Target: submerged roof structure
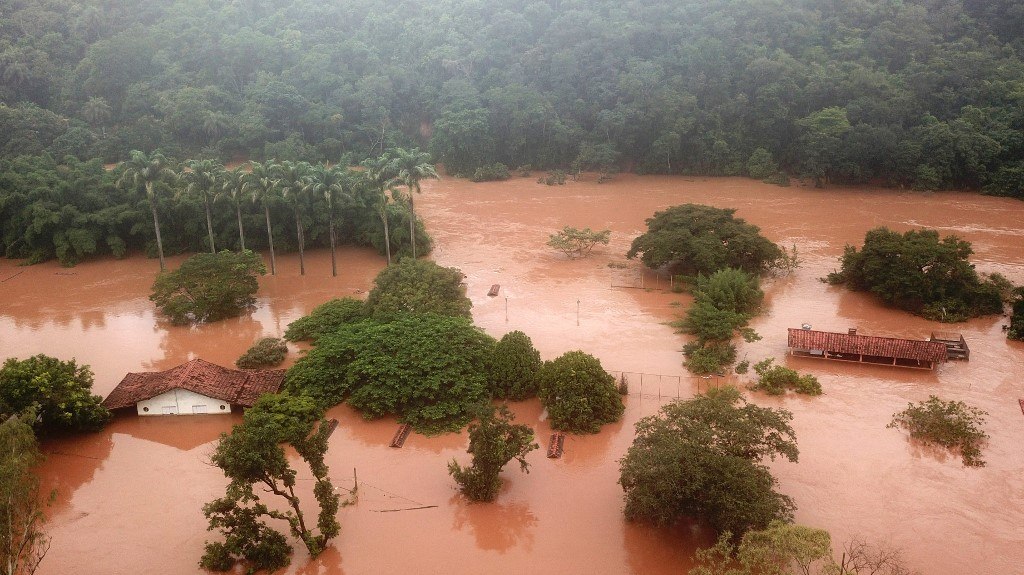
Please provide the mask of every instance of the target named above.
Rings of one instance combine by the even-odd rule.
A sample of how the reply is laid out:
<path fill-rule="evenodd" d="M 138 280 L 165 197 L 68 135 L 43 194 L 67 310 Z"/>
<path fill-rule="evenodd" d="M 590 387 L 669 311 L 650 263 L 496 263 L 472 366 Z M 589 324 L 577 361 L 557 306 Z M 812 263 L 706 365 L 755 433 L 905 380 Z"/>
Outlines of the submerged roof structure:
<path fill-rule="evenodd" d="M 838 333 L 796 328 L 789 328 L 788 345 L 791 349 L 818 350 L 843 354 L 892 358 L 930 362 L 942 362 L 947 360 L 947 346 L 939 341 L 915 340 L 887 337 L 859 335 L 855 333 Z"/>
<path fill-rule="evenodd" d="M 149 399 L 174 389 L 182 389 L 245 407 L 251 407 L 262 394 L 278 392 L 284 378 L 285 370 L 242 370 L 228 369 L 198 358 L 165 371 L 127 374 L 101 404 L 112 410 L 134 406 L 137 402 Z"/>

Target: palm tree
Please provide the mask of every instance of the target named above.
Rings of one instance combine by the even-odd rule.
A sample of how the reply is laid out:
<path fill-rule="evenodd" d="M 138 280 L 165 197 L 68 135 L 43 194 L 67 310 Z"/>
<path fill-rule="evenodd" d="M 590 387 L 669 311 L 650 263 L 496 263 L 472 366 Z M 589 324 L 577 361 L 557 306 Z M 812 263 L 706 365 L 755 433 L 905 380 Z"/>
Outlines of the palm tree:
<path fill-rule="evenodd" d="M 211 205 L 219 195 L 219 181 L 224 170 L 224 166 L 215 160 L 205 159 L 203 160 L 187 160 L 185 164 L 187 169 L 180 174 L 178 178 L 188 183 L 183 193 L 199 197 L 203 200 L 207 224 L 211 252 L 216 254 L 214 235 L 212 226 Z"/>
<path fill-rule="evenodd" d="M 391 265 L 390 235 L 387 209 L 390 199 L 389 191 L 393 191 L 394 178 L 391 173 L 391 160 L 386 154 L 376 158 L 368 158 L 359 164 L 365 169 L 362 173 L 371 186 L 377 193 L 376 207 L 383 222 L 387 265 Z"/>
<path fill-rule="evenodd" d="M 253 161 L 250 164 L 250 172 L 243 175 L 242 192 L 252 197 L 253 201 L 262 203 L 264 209 L 271 263 L 271 274 L 276 275 L 276 265 L 269 205 L 271 199 L 277 191 L 277 183 L 273 175 L 273 162 L 262 163 Z"/>
<path fill-rule="evenodd" d="M 416 236 L 415 231 L 416 219 L 414 207 L 414 195 L 421 192 L 420 181 L 429 178 L 439 178 L 434 165 L 429 163 L 430 155 L 415 148 L 411 150 L 406 150 L 402 148 L 397 148 L 392 152 L 391 170 L 398 182 L 406 187 L 408 195 L 410 211 L 410 237 L 413 258 L 417 258 L 416 247 Z"/>
<path fill-rule="evenodd" d="M 235 208 L 239 234 L 241 251 L 246 251 L 245 242 L 241 211 L 242 202 L 245 196 L 244 186 L 246 173 L 241 165 L 231 170 L 224 170 L 221 175 L 221 192 Z"/>
<path fill-rule="evenodd" d="M 340 201 L 351 197 L 351 185 L 347 166 L 339 163 L 331 167 L 324 165 L 313 166 L 307 179 L 307 192 L 310 197 L 322 196 L 326 201 L 329 223 L 329 234 L 331 250 L 332 276 L 337 277 L 336 260 L 336 238 L 334 216 L 336 204 Z"/>
<path fill-rule="evenodd" d="M 81 111 L 83 116 L 90 125 L 101 127 L 102 133 L 105 137 L 105 130 L 104 123 L 110 119 L 111 115 L 111 108 L 105 99 L 101 97 L 91 97 L 83 106 Z"/>
<path fill-rule="evenodd" d="M 125 170 L 117 182 L 118 188 L 130 183 L 137 191 L 141 188 L 144 190 L 149 203 L 153 219 L 161 271 L 165 271 L 165 264 L 156 203 L 156 185 L 165 179 L 171 179 L 177 177 L 166 157 L 158 151 L 148 155 L 141 151 L 135 150 L 130 153 L 130 158 L 125 164 Z"/>
<path fill-rule="evenodd" d="M 302 220 L 309 202 L 306 177 L 312 165 L 305 162 L 284 161 L 274 166 L 274 172 L 277 177 L 277 186 L 281 194 L 291 206 L 295 215 L 300 259 L 300 275 L 305 275 L 304 262 L 304 230 Z"/>

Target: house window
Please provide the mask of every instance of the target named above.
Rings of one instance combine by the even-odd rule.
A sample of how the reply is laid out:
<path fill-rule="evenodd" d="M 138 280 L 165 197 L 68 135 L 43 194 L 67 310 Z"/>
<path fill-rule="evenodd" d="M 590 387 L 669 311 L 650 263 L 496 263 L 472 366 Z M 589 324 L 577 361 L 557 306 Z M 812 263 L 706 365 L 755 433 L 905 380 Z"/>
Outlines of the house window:
<path fill-rule="evenodd" d="M 142 410 L 144 412 L 149 412 L 149 407 L 143 407 Z"/>
<path fill-rule="evenodd" d="M 168 406 L 162 406 L 162 412 L 164 415 L 177 414 L 177 406 L 175 405 L 170 405 Z"/>
<path fill-rule="evenodd" d="M 222 404 L 218 407 L 223 411 L 226 410 L 226 405 Z"/>
<path fill-rule="evenodd" d="M 193 405 L 192 410 L 193 414 L 203 414 L 207 413 L 207 407 L 204 403 L 204 405 Z"/>

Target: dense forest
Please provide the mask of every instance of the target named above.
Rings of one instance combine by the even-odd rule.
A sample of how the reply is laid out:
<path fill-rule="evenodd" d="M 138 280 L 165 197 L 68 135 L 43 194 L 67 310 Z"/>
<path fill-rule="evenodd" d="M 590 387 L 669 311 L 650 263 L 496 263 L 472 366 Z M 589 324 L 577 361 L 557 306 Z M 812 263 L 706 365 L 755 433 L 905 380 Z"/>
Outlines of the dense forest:
<path fill-rule="evenodd" d="M 480 166 L 630 170 L 638 172 L 779 177 L 784 173 L 825 183 L 873 183 L 929 189 L 980 189 L 997 195 L 1024 196 L 1024 5 L 1012 0 L 407 0 L 398 2 L 282 0 L 272 3 L 249 0 L 0 0 L 0 219 L 9 223 L 15 211 L 23 221 L 27 186 L 45 184 L 57 197 L 47 199 L 55 212 L 71 204 L 84 213 L 119 204 L 121 213 L 105 213 L 104 225 L 142 229 L 134 204 L 106 200 L 100 164 L 127 160 L 130 150 L 161 151 L 168 157 L 308 161 L 376 157 L 397 146 L 426 148 L 450 173 L 469 175 Z M 200 222 L 183 235 L 202 236 Z"/>

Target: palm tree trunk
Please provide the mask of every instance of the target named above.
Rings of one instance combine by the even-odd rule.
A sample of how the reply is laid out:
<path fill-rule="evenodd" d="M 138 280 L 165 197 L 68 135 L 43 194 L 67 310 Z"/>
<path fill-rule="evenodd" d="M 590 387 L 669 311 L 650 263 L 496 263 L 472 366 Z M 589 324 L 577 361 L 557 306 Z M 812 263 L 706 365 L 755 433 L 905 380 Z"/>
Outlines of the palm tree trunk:
<path fill-rule="evenodd" d="M 329 217 L 329 232 L 331 251 L 332 277 L 337 277 L 336 260 L 336 241 L 333 217 Z"/>
<path fill-rule="evenodd" d="M 300 275 L 304 276 L 305 272 L 304 267 L 304 253 L 303 230 L 301 220 L 297 212 L 296 214 L 296 223 L 297 227 L 298 243 L 300 258 Z"/>
<path fill-rule="evenodd" d="M 165 271 L 166 268 L 165 263 L 159 224 L 158 219 L 155 199 L 152 193 L 148 193 L 150 206 L 153 219 L 154 226 L 158 250 L 158 254 L 161 272 Z M 149 188 L 148 192 L 152 192 Z"/>
<path fill-rule="evenodd" d="M 208 228 L 208 232 L 210 243 L 211 253 L 216 253 L 213 230 L 212 227 L 212 221 L 208 197 L 204 197 L 204 201 L 205 207 L 207 224 Z"/>
<path fill-rule="evenodd" d="M 236 213 L 240 238 L 241 250 L 245 252 L 245 245 L 244 232 L 241 215 L 240 204 L 236 206 Z"/>
<path fill-rule="evenodd" d="M 414 207 L 414 192 L 411 187 L 409 191 L 410 211 L 410 235 L 412 250 L 412 256 L 415 261 L 417 256 L 416 249 L 415 227 L 416 219 Z"/>
<path fill-rule="evenodd" d="M 388 219 L 385 205 L 384 209 L 382 209 L 381 215 L 383 223 L 384 228 L 385 242 L 387 265 L 390 266 L 391 264 L 391 259 L 390 240 Z"/>
<path fill-rule="evenodd" d="M 270 252 L 271 272 L 272 276 L 276 274 L 276 270 L 275 255 L 273 241 L 269 208 L 265 203 L 265 215 L 268 237 L 269 248 Z"/>

